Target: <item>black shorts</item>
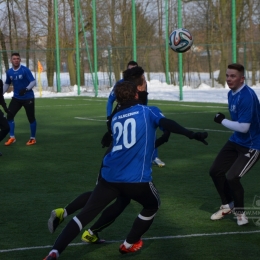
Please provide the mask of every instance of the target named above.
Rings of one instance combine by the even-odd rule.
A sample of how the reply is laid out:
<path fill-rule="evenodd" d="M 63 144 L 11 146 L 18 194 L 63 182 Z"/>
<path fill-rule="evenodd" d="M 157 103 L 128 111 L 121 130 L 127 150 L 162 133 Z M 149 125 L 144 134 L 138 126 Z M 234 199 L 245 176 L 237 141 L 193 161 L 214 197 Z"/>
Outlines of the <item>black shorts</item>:
<path fill-rule="evenodd" d="M 228 141 L 221 150 L 217 156 L 211 167 L 210 172 L 211 177 L 225 176 L 229 179 L 240 178 L 244 176 L 253 166 L 259 159 L 259 150 L 252 149 L 242 146 L 230 141 Z"/>
<path fill-rule="evenodd" d="M 35 121 L 35 100 L 34 98 L 30 99 L 22 100 L 24 99 L 18 99 L 13 97 L 11 100 L 11 101 L 8 108 L 9 109 L 11 113 L 7 115 L 7 120 L 9 121 L 13 120 L 18 111 L 23 107 L 24 107 L 29 122 L 32 123 Z"/>
<path fill-rule="evenodd" d="M 81 222 L 83 226 L 90 222 L 93 219 L 111 202 L 120 195 L 125 196 L 136 201 L 142 205 L 144 209 L 152 209 L 157 210 L 160 205 L 160 198 L 157 190 L 152 182 L 140 183 L 114 183 L 108 182 L 101 178 L 96 186 L 89 199 L 86 205 L 82 210 L 77 216 L 77 217 Z"/>

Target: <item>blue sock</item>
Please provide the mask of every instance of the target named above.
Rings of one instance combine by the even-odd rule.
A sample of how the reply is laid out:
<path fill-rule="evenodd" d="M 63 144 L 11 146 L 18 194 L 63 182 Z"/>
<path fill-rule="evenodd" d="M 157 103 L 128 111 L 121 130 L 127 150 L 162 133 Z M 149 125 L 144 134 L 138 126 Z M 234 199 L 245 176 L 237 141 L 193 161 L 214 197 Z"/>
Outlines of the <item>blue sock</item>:
<path fill-rule="evenodd" d="M 35 138 L 36 132 L 36 127 L 37 125 L 36 120 L 32 123 L 30 123 L 31 137 L 34 138 Z"/>
<path fill-rule="evenodd" d="M 10 136 L 13 137 L 14 137 L 14 134 L 15 124 L 14 120 L 10 120 L 12 121 L 8 121 L 8 122 L 10 129 Z"/>

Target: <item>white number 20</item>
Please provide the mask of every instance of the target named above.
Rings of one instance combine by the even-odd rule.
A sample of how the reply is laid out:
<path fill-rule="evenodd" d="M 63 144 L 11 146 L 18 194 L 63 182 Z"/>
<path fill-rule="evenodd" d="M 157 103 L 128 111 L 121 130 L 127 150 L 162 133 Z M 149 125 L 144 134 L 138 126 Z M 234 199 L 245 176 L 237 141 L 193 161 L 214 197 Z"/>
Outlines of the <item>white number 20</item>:
<path fill-rule="evenodd" d="M 116 138 L 116 144 L 118 144 L 119 140 L 123 134 L 123 145 L 116 145 L 113 148 L 113 152 L 115 151 L 122 150 L 124 145 L 125 148 L 129 148 L 133 146 L 136 142 L 136 123 L 135 119 L 131 118 L 129 118 L 123 124 L 119 122 L 116 122 L 113 127 L 113 132 L 117 135 Z M 128 132 L 130 131 L 130 140 L 128 140 Z M 130 129 L 129 127 L 130 124 Z"/>

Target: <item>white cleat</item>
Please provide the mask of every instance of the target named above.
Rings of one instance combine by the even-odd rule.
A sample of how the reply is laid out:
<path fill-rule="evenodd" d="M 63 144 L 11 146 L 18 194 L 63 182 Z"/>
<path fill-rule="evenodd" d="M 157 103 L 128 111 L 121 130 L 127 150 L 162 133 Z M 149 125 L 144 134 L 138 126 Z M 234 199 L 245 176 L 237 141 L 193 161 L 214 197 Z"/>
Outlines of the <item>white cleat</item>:
<path fill-rule="evenodd" d="M 160 167 L 164 167 L 165 165 L 165 163 L 161 161 L 157 156 L 153 162 L 153 164 L 154 164 Z"/>
<path fill-rule="evenodd" d="M 239 226 L 243 225 L 248 224 L 248 219 L 245 214 L 245 213 L 241 214 L 236 214 L 237 219 L 237 223 Z"/>
<path fill-rule="evenodd" d="M 220 209 L 211 216 L 211 220 L 218 220 L 223 218 L 224 216 L 232 213 L 233 205 L 233 203 L 229 203 L 231 204 L 221 205 Z"/>

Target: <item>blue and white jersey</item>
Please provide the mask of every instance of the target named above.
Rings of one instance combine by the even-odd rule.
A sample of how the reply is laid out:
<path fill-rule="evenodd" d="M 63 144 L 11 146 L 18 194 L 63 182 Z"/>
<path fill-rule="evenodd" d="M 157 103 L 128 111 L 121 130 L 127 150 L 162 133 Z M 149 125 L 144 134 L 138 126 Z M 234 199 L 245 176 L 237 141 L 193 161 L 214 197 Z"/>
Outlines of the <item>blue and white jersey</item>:
<path fill-rule="evenodd" d="M 165 117 L 157 107 L 150 107 L 142 105 L 136 105 L 120 111 L 113 116 L 111 128 L 113 133 L 113 147 L 110 153 L 105 156 L 103 160 L 103 166 L 101 170 L 102 177 L 109 182 L 135 183 L 144 182 L 150 182 L 152 179 L 152 158 L 154 151 L 156 132 L 160 119 Z"/>
<path fill-rule="evenodd" d="M 107 103 L 107 108 L 106 106 L 107 113 L 107 117 L 111 115 L 112 113 L 113 108 L 113 104 L 116 99 L 114 91 L 116 85 L 124 81 L 124 79 L 120 79 L 122 80 L 117 81 L 109 95 Z"/>
<path fill-rule="evenodd" d="M 254 91 L 249 86 L 245 85 L 240 91 L 234 94 L 230 90 L 228 93 L 228 102 L 229 110 L 231 117 L 232 121 L 236 121 L 240 123 L 251 123 L 248 133 L 234 132 L 229 140 L 238 144 L 245 147 L 260 150 L 260 106 L 258 98 Z"/>
<path fill-rule="evenodd" d="M 16 70 L 15 70 L 12 68 L 9 69 L 6 74 L 6 81 L 5 83 L 10 85 L 12 81 L 13 85 L 13 89 L 14 95 L 12 96 L 18 99 L 29 99 L 34 98 L 34 94 L 33 90 L 30 90 L 26 92 L 24 96 L 19 96 L 19 91 L 27 87 L 30 83 L 31 82 L 35 80 L 30 70 L 26 67 L 22 65 L 20 65 L 20 67 Z"/>

